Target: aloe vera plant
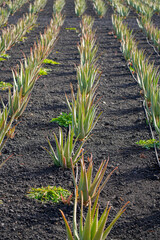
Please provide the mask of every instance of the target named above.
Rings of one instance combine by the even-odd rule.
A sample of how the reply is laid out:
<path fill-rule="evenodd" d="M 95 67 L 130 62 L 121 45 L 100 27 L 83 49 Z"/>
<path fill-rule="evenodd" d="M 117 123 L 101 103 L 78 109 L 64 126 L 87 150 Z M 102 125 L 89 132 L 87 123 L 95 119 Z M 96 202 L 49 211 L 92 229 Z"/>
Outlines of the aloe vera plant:
<path fill-rule="evenodd" d="M 77 206 L 78 194 L 78 190 L 76 190 L 76 193 L 74 205 L 73 226 L 73 234 L 72 232 L 68 222 L 64 214 L 60 209 L 60 211 L 64 220 L 66 229 L 67 235 L 68 240 L 103 240 L 107 239 L 108 236 L 113 227 L 122 214 L 125 212 L 128 201 L 119 211 L 108 226 L 106 227 L 107 222 L 109 214 L 111 210 L 111 205 L 110 207 L 108 202 L 107 205 L 104 211 L 100 217 L 99 219 L 99 207 L 98 202 L 99 194 L 98 194 L 94 203 L 93 208 L 92 205 L 90 197 L 89 199 L 88 208 L 85 222 L 83 219 L 84 218 L 83 207 L 83 194 L 82 192 L 81 204 L 80 221 L 79 225 L 79 229 L 78 230 L 77 217 Z"/>
<path fill-rule="evenodd" d="M 153 23 L 150 18 L 148 18 L 145 16 L 141 16 L 140 20 L 141 21 L 137 20 L 139 24 L 139 27 L 143 29 L 143 30 L 147 36 L 148 39 L 153 41 L 154 46 L 157 48 L 158 52 L 160 52 L 160 31 L 158 27 L 155 27 Z"/>
<path fill-rule="evenodd" d="M 98 45 L 97 47 L 96 42 L 95 33 L 93 32 L 88 33 L 90 32 L 86 33 L 85 34 L 84 36 L 83 34 L 80 42 L 80 45 L 78 45 L 78 50 L 80 54 L 80 57 L 81 65 L 84 65 L 86 63 L 91 64 L 89 65 L 94 64 L 95 64 L 96 60 L 97 50 L 98 52 Z"/>
<path fill-rule="evenodd" d="M 94 64 L 90 65 L 87 63 L 85 64 L 81 66 L 81 65 L 77 67 L 77 77 L 78 83 L 82 94 L 83 90 L 84 91 L 88 94 L 91 90 L 92 88 L 96 88 L 98 84 L 100 77 L 100 70 L 93 65 Z"/>
<path fill-rule="evenodd" d="M 78 17 L 79 17 L 85 12 L 86 8 L 86 0 L 77 0 L 73 1 L 75 2 L 75 12 Z"/>
<path fill-rule="evenodd" d="M 80 55 L 80 64 L 77 68 L 77 78 L 79 86 L 82 94 L 84 90 L 88 95 L 92 88 L 96 88 L 100 78 L 100 71 L 97 65 L 96 66 L 97 57 L 98 45 L 97 47 L 96 40 L 95 31 L 92 30 L 94 19 L 89 16 L 83 16 L 82 18 L 82 22 L 80 25 L 82 32 L 82 36 L 80 40 L 80 45 L 79 43 L 78 48 Z"/>
<path fill-rule="evenodd" d="M 72 164 L 72 170 L 74 185 L 76 186 L 74 187 L 78 189 L 79 200 L 80 199 L 82 198 L 82 192 L 83 194 L 83 202 L 86 206 L 88 203 L 89 199 L 93 200 L 94 201 L 95 199 L 100 193 L 101 192 L 108 181 L 113 172 L 117 169 L 117 167 L 107 176 L 103 183 L 102 182 L 108 165 L 109 159 L 108 159 L 107 163 L 106 161 L 102 161 L 94 179 L 92 179 L 93 167 L 93 160 L 92 155 L 90 156 L 92 157 L 88 158 L 89 165 L 87 170 L 84 161 L 84 157 L 82 153 L 82 157 L 80 161 L 81 165 L 81 172 L 79 181 L 79 185 L 76 181 L 76 178 L 74 170 L 74 166 Z"/>
<path fill-rule="evenodd" d="M 10 13 L 11 12 L 6 9 L 1 7 L 0 10 L 0 27 L 4 25 L 5 25 L 8 20 Z"/>
<path fill-rule="evenodd" d="M 160 78 L 159 69 L 154 67 L 154 63 L 149 63 L 149 58 L 146 58 L 144 51 L 138 49 L 137 45 L 134 39 L 133 39 L 131 31 L 128 30 L 127 26 L 122 23 L 122 19 L 118 18 L 114 15 L 113 17 L 112 15 L 112 20 L 115 30 L 116 33 L 121 40 L 122 51 L 127 59 L 127 60 L 131 61 L 136 73 L 138 82 L 140 85 L 142 87 L 145 99 L 145 103 L 147 110 L 149 118 L 153 120 L 154 126 L 159 136 L 160 136 L 160 107 L 159 109 L 160 103 L 160 97 L 159 80 Z"/>
<path fill-rule="evenodd" d="M 155 1 L 151 0 L 140 0 L 147 5 L 151 8 L 153 8 L 151 9 L 157 13 L 160 12 L 160 7 L 159 0 L 153 0 Z"/>
<path fill-rule="evenodd" d="M 9 114 L 9 112 L 7 106 L 6 107 L 3 103 L 3 110 L 0 111 L 0 155 L 2 150 L 2 149 L 4 146 L 8 138 L 10 137 L 9 132 L 10 129 L 14 120 L 14 114 L 10 119 Z"/>
<path fill-rule="evenodd" d="M 11 128 L 13 121 L 21 116 L 26 107 L 28 102 L 35 83 L 38 77 L 39 70 L 44 60 L 49 54 L 53 47 L 61 26 L 64 20 L 61 14 L 60 14 L 53 19 L 51 19 L 50 26 L 45 30 L 44 35 L 40 34 L 40 40 L 36 43 L 34 45 L 33 49 L 31 49 L 30 55 L 28 58 L 24 57 L 24 63 L 20 62 L 20 66 L 17 66 L 17 69 L 13 71 L 13 81 L 14 79 L 13 88 L 13 94 L 9 87 L 8 104 L 7 107 L 3 105 L 3 109 L 0 113 L 0 153 L 9 136 L 12 138 L 14 133 L 15 127 Z"/>
<path fill-rule="evenodd" d="M 29 12 L 32 13 L 37 13 L 42 9 L 44 8 L 47 2 L 47 0 L 35 0 L 34 3 L 35 4 L 30 4 L 29 8 Z"/>
<path fill-rule="evenodd" d="M 98 49 L 98 47 L 96 43 L 96 39 L 95 30 L 93 30 L 94 19 L 90 16 L 84 15 L 82 18 L 82 23 L 81 21 L 80 27 L 82 32 L 82 36 L 80 40 L 80 45 L 79 43 L 78 48 L 80 55 L 81 61 L 81 65 L 83 65 L 86 63 L 91 64 L 95 64 L 96 60 L 96 56 Z"/>
<path fill-rule="evenodd" d="M 26 107 L 28 102 L 35 83 L 38 78 L 39 75 L 39 71 L 44 60 L 48 56 L 51 51 L 53 47 L 61 26 L 63 22 L 63 17 L 59 14 L 56 18 L 52 19 L 51 20 L 50 24 L 43 34 L 44 35 L 40 34 L 40 39 L 37 43 L 37 45 L 35 42 L 33 49 L 31 49 L 30 56 L 26 58 L 25 56 L 24 59 L 24 63 L 20 62 L 20 66 L 17 66 L 17 69 L 13 71 L 13 78 L 14 82 L 13 89 L 13 94 L 12 97 L 9 91 L 9 106 L 10 116 L 12 116 L 16 111 L 17 113 L 15 117 L 18 118 L 21 116 Z"/>
<path fill-rule="evenodd" d="M 105 2 L 102 0 L 94 0 L 93 3 L 94 8 L 98 16 L 101 17 L 101 18 L 105 16 L 107 9 Z"/>
<path fill-rule="evenodd" d="M 96 98 L 95 91 L 97 89 L 92 89 L 89 94 L 86 94 L 86 92 L 81 93 L 80 88 L 78 88 L 78 91 L 76 99 L 75 96 L 72 85 L 71 86 L 71 91 L 72 99 L 72 103 L 69 102 L 67 95 L 66 94 L 66 98 L 68 105 L 69 108 L 72 113 L 72 127 L 74 130 L 75 136 L 79 138 L 78 139 L 82 140 L 88 137 L 91 132 L 96 124 L 101 114 L 100 112 L 98 115 L 97 117 L 98 107 L 98 102 L 94 103 L 95 101 L 95 96 Z"/>
<path fill-rule="evenodd" d="M 53 12 L 54 14 L 58 14 L 61 13 L 62 10 L 65 5 L 65 0 L 56 0 L 53 5 Z"/>
<path fill-rule="evenodd" d="M 141 1 L 131 0 L 126 0 L 128 4 L 129 5 L 136 9 L 137 13 L 138 13 L 147 17 L 147 18 L 151 18 L 153 14 L 153 10 L 148 6 L 142 2 Z"/>
<path fill-rule="evenodd" d="M 74 154 L 74 152 L 75 146 L 76 148 L 77 138 L 74 141 L 74 130 L 69 127 L 69 130 L 67 138 L 66 136 L 63 136 L 63 132 L 61 128 L 59 128 L 59 142 L 55 132 L 54 135 L 56 146 L 56 153 L 54 150 L 48 138 L 48 142 L 50 149 L 51 150 L 44 148 L 49 154 L 51 157 L 53 161 L 56 166 L 60 166 L 66 168 L 71 168 L 71 160 L 74 167 L 77 162 L 78 162 L 81 156 L 82 148 L 84 141 L 83 141 L 75 152 Z"/>
<path fill-rule="evenodd" d="M 109 0 L 110 2 L 110 3 L 115 10 L 119 15 L 123 17 L 127 17 L 129 14 L 129 8 L 128 8 L 124 5 L 118 0 Z"/>
<path fill-rule="evenodd" d="M 10 13 L 13 14 L 26 3 L 29 1 L 27 0 L 10 0 L 6 2 L 8 3 L 7 4 L 9 8 Z"/>
<path fill-rule="evenodd" d="M 33 14 L 27 14 L 22 16 L 24 17 L 18 21 L 16 25 L 11 25 L 8 27 L 2 30 L 2 33 L 0 37 L 0 56 L 4 55 L 6 52 L 8 50 L 17 42 L 23 39 L 24 35 L 32 29 L 35 25 L 37 18 L 37 16 Z"/>
<path fill-rule="evenodd" d="M 152 91 L 151 100 L 151 113 L 153 121 L 154 126 L 159 136 L 159 142 L 160 140 L 160 89 L 158 85 L 155 89 L 154 87 L 154 91 Z"/>

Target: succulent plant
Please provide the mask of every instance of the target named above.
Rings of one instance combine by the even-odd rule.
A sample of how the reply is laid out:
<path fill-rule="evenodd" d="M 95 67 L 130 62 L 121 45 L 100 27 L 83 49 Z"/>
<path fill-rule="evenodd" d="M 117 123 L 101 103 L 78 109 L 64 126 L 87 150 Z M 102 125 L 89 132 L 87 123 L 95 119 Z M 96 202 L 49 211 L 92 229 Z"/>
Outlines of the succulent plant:
<path fill-rule="evenodd" d="M 73 182 L 74 180 L 75 189 L 77 186 L 79 198 L 80 199 L 82 198 L 82 194 L 80 193 L 83 193 L 83 200 L 84 204 L 87 205 L 89 200 L 90 199 L 94 201 L 97 196 L 101 192 L 108 181 L 113 172 L 117 169 L 117 167 L 107 176 L 103 183 L 102 183 L 108 164 L 109 158 L 107 162 L 106 161 L 102 161 L 101 163 L 94 179 L 92 179 L 93 167 L 93 162 L 92 155 L 90 156 L 92 157 L 88 158 L 89 165 L 87 170 L 84 161 L 84 157 L 82 153 L 82 157 L 80 161 L 81 165 L 81 171 L 80 176 L 79 183 L 77 183 L 73 164 L 72 166 Z"/>
<path fill-rule="evenodd" d="M 56 166 L 60 166 L 66 168 L 71 168 L 71 166 L 75 166 L 75 165 L 79 160 L 81 156 L 82 148 L 84 141 L 83 141 L 77 149 L 75 153 L 74 152 L 75 146 L 76 148 L 77 138 L 74 141 L 74 130 L 69 127 L 68 136 L 66 137 L 63 136 L 63 132 L 61 128 L 59 128 L 59 142 L 55 132 L 54 135 L 56 146 L 56 150 L 55 152 L 48 138 L 48 142 L 50 149 L 51 150 L 44 148 L 49 154 L 51 157 L 53 161 Z"/>
<path fill-rule="evenodd" d="M 78 194 L 78 190 L 76 190 L 76 193 L 74 205 L 73 228 L 73 234 L 72 232 L 68 222 L 63 212 L 63 211 L 60 210 L 65 223 L 65 224 L 67 235 L 68 240 L 105 240 L 108 236 L 111 230 L 117 221 L 124 212 L 126 207 L 129 202 L 126 203 L 119 211 L 108 226 L 106 228 L 106 225 L 111 208 L 108 202 L 104 211 L 100 217 L 99 219 L 99 207 L 98 203 L 99 193 L 97 196 L 93 206 L 92 205 L 90 197 L 89 199 L 88 208 L 85 221 L 82 219 L 84 219 L 83 206 L 83 194 L 82 192 L 81 204 L 79 229 L 78 230 L 77 221 L 77 208 Z"/>

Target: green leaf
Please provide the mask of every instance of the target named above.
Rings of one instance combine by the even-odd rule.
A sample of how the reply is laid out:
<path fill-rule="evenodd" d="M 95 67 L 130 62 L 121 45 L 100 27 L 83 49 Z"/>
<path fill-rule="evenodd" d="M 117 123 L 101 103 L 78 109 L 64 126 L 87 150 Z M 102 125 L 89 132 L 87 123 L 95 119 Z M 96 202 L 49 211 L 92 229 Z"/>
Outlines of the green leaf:
<path fill-rule="evenodd" d="M 129 69 L 133 72 L 135 72 L 135 69 L 133 67 L 129 66 Z"/>
<path fill-rule="evenodd" d="M 63 211 L 60 210 L 61 213 L 64 220 L 67 232 L 67 234 L 68 240 L 74 240 L 72 235 L 71 230 L 69 226 L 68 221 L 67 221 L 63 212 Z"/>
<path fill-rule="evenodd" d="M 87 239 L 85 240 L 90 239 L 91 233 L 91 200 L 89 197 L 89 203 L 87 215 L 86 220 L 84 226 L 83 234 L 83 238 L 81 239 Z"/>

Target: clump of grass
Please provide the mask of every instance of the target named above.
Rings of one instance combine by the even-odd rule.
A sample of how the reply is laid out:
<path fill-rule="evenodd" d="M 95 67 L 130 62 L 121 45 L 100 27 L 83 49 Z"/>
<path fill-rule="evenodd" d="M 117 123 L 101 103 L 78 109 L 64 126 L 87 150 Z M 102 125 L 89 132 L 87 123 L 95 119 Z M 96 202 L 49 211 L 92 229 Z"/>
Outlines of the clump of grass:
<path fill-rule="evenodd" d="M 34 188 L 33 188 L 28 192 L 27 197 L 32 199 L 36 199 L 42 202 L 47 202 L 58 203 L 62 201 L 62 199 L 66 199 L 65 200 L 71 195 L 71 192 L 61 187 L 51 186 L 46 186 L 48 187 Z"/>
<path fill-rule="evenodd" d="M 70 112 L 69 114 L 64 112 L 63 112 L 56 118 L 52 118 L 50 122 L 55 122 L 59 124 L 60 126 L 69 127 L 70 124 L 71 126 L 72 122 L 72 113 Z"/>
<path fill-rule="evenodd" d="M 158 141 L 154 139 L 150 139 L 148 140 L 141 140 L 136 142 L 136 144 L 142 147 L 147 149 L 154 148 L 154 146 L 155 144 L 157 148 L 158 147 L 159 149 L 160 145 L 159 141 Z"/>

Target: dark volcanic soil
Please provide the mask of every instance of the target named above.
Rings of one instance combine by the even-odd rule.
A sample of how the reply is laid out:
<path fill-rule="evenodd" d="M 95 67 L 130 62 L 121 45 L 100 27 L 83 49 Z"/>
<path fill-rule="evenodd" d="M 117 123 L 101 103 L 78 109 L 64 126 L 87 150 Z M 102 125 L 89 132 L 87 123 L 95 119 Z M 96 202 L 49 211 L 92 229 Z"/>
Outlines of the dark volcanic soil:
<path fill-rule="evenodd" d="M 131 201 L 127 210 L 119 220 L 111 232 L 108 239 L 134 240 L 132 239 L 158 240 L 160 235 L 160 173 L 153 150 L 146 150 L 139 147 L 134 143 L 139 140 L 151 138 L 149 129 L 146 123 L 139 87 L 132 77 L 120 49 L 120 42 L 109 32 L 113 31 L 111 20 L 112 10 L 109 6 L 105 19 L 98 19 L 93 10 L 91 2 L 88 2 L 88 7 L 86 13 L 95 17 L 95 27 L 97 31 L 97 40 L 99 44 L 99 51 L 100 57 L 98 63 L 102 71 L 101 79 L 97 93 L 102 97 L 100 108 L 103 112 L 93 132 L 92 136 L 87 142 L 84 147 L 88 152 L 93 154 L 94 166 L 96 170 L 103 159 L 110 158 L 108 170 L 110 171 L 117 165 L 119 170 L 112 176 L 101 195 L 100 200 L 100 207 L 101 213 L 109 200 L 113 208 L 110 214 L 109 221 L 126 201 Z M 38 80 L 34 89 L 29 103 L 16 129 L 16 134 L 14 140 L 9 140 L 3 150 L 2 158 L 5 159 L 14 152 L 14 156 L 0 169 L 0 199 L 4 202 L 0 206 L 0 239 L 6 240 L 19 239 L 33 240 L 42 239 L 50 239 L 61 240 L 66 239 L 65 227 L 59 209 L 63 210 L 67 218 L 72 222 L 73 216 L 73 206 L 43 204 L 26 198 L 26 193 L 30 188 L 51 185 L 62 186 L 73 191 L 71 171 L 54 167 L 52 161 L 41 146 L 47 146 L 46 136 L 52 137 L 52 132 L 58 133 L 58 124 L 49 122 L 51 118 L 56 117 L 63 111 L 68 111 L 65 99 L 65 92 L 70 96 L 70 83 L 72 83 L 75 90 L 77 84 L 75 66 L 79 64 L 79 56 L 77 48 L 79 37 L 77 31 L 66 30 L 66 28 L 79 28 L 80 20 L 74 13 L 74 1 L 67 0 L 64 12 L 66 18 L 53 52 L 49 57 L 62 64 L 48 67 L 53 69 L 48 76 L 42 77 Z M 33 43 L 49 22 L 52 15 L 52 9 L 53 1 L 49 0 L 46 7 L 39 15 L 38 21 L 39 25 L 29 33 L 26 41 L 15 45 L 8 53 L 12 57 L 6 62 L 0 62 L 0 68 L 1 80 L 11 81 L 12 76 L 11 70 L 23 57 L 21 50 L 28 55 Z M 145 36 L 141 32 L 141 47 L 151 50 L 150 46 L 146 43 Z M 132 15 L 132 20 L 128 20 L 131 28 L 137 26 L 133 20 L 136 16 Z M 160 60 L 155 53 L 154 58 L 156 63 Z M 21 10 L 15 14 L 22 16 Z"/>

